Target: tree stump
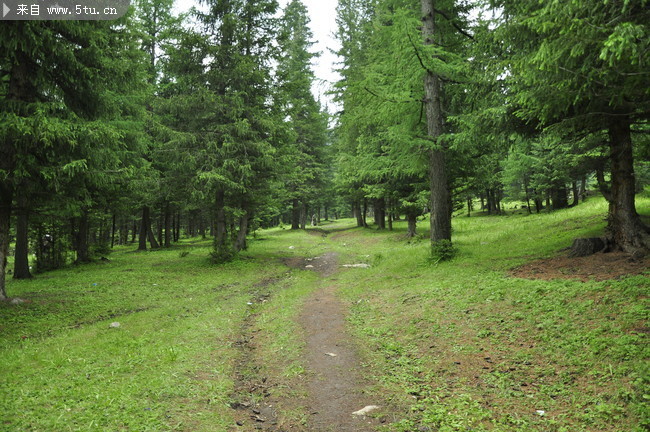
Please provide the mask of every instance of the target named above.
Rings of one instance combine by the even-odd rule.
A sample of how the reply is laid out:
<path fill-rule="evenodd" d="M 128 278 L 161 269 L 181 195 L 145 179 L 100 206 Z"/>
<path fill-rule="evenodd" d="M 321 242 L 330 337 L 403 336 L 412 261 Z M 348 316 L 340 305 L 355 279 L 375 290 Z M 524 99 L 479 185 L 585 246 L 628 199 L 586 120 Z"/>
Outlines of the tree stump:
<path fill-rule="evenodd" d="M 579 238 L 575 239 L 571 247 L 570 257 L 581 257 L 588 256 L 594 254 L 598 252 L 605 252 L 608 250 L 608 246 L 607 241 L 601 238 Z"/>

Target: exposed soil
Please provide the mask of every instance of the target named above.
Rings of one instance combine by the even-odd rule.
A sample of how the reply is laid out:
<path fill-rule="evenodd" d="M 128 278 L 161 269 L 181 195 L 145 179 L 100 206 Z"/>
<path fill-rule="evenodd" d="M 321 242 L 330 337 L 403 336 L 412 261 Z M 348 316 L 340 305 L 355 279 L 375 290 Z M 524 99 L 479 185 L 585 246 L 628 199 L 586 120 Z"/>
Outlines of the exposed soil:
<path fill-rule="evenodd" d="M 511 274 L 516 277 L 534 279 L 578 279 L 585 282 L 591 280 L 602 281 L 632 275 L 647 273 L 650 268 L 650 258 L 636 259 L 627 254 L 620 252 L 611 252 L 609 253 L 599 253 L 584 257 L 575 257 L 561 256 L 533 261 L 512 269 Z"/>
<path fill-rule="evenodd" d="M 335 432 L 372 431 L 379 422 L 376 418 L 352 415 L 352 412 L 377 403 L 364 393 L 364 386 L 358 357 L 346 333 L 345 324 L 345 307 L 335 295 L 337 285 L 325 284 L 323 288 L 316 291 L 305 303 L 299 321 L 305 331 L 307 368 L 310 374 L 308 384 L 309 430 L 321 432 Z M 337 262 L 335 253 L 328 253 L 312 260 L 313 270 L 326 277 L 335 273 L 337 269 Z"/>
<path fill-rule="evenodd" d="M 323 278 L 319 288 L 306 300 L 298 321 L 304 330 L 305 344 L 305 361 L 307 372 L 305 388 L 308 395 L 305 400 L 287 400 L 273 396 L 274 378 L 260 375 L 261 368 L 256 354 L 258 333 L 255 329 L 256 314 L 249 314 L 242 324 L 239 337 L 235 342 L 239 352 L 239 358 L 236 363 L 236 379 L 231 405 L 236 411 L 235 415 L 237 426 L 233 430 L 258 430 L 272 432 L 288 431 L 339 432 L 370 432 L 386 420 L 372 416 L 384 412 L 381 408 L 364 417 L 351 414 L 369 405 L 379 404 L 364 393 L 366 383 L 362 378 L 359 359 L 346 331 L 345 324 L 346 310 L 344 304 L 337 298 L 335 280 L 325 280 L 337 272 L 338 268 L 336 253 L 327 253 L 314 258 L 290 257 L 282 261 L 289 267 L 316 272 Z M 270 295 L 269 288 L 280 279 L 265 279 L 254 285 L 252 303 L 266 302 Z M 300 407 L 308 416 L 306 426 L 279 417 L 276 410 L 294 409 Z"/>

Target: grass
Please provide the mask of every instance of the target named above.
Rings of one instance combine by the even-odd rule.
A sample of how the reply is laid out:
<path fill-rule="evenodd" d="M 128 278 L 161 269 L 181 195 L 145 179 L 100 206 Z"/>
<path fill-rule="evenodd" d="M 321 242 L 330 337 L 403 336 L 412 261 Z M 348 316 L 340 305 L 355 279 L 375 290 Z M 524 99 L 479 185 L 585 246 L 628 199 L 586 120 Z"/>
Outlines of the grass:
<path fill-rule="evenodd" d="M 399 236 L 404 227 L 398 224 L 398 233 L 361 233 L 349 235 L 348 244 L 369 235 L 378 240 L 374 248 L 386 257 L 372 271 L 342 274 L 343 294 L 352 307 L 351 323 L 359 338 L 364 341 L 368 368 L 383 385 L 378 393 L 391 395 L 392 402 L 411 414 L 400 417 L 386 430 L 485 431 L 641 431 L 650 426 L 647 406 L 649 378 L 647 332 L 649 280 L 645 275 L 600 282 L 526 280 L 508 277 L 507 270 L 532 258 L 550 256 L 571 243 L 572 238 L 598 235 L 604 226 L 604 203 L 594 200 L 576 208 L 548 214 L 529 216 L 458 218 L 454 220 L 455 244 L 460 251 L 455 261 L 425 266 L 427 242 L 405 245 Z M 639 207 L 648 214 L 648 198 L 639 201 Z"/>
<path fill-rule="evenodd" d="M 575 208 L 546 214 L 454 218 L 454 244 L 459 250 L 454 261 L 430 264 L 427 240 L 405 241 L 406 222 L 396 222 L 394 232 L 354 228 L 352 219 L 322 225 L 333 233 L 324 238 L 319 231 L 297 232 L 279 228 L 257 232 L 249 250 L 233 263 L 216 266 L 209 263 L 210 241 L 188 240 L 171 249 L 144 253 L 121 247 L 110 255 L 110 261 L 80 266 L 43 274 L 30 281 L 9 281 L 8 294 L 32 301 L 18 306 L 0 305 L 0 431 L 227 431 L 239 416 L 232 404 L 246 398 L 259 402 L 263 394 L 238 394 L 238 380 L 264 380 L 269 397 L 289 402 L 279 414 L 279 423 L 305 423 L 303 338 L 295 319 L 305 298 L 320 285 L 316 273 L 286 268 L 282 259 L 317 256 L 328 250 L 337 251 L 341 263 L 370 263 L 371 269 L 345 269 L 335 276 L 341 295 L 350 307 L 350 327 L 357 340 L 367 373 L 378 383 L 370 390 L 382 404 L 392 406 L 387 431 L 643 431 L 650 427 L 648 347 L 648 274 L 605 281 L 532 280 L 509 277 L 508 269 L 537 257 L 551 257 L 577 237 L 599 235 L 604 225 L 605 203 L 594 199 Z M 650 199 L 642 197 L 637 204 L 641 213 L 650 214 Z M 250 351 L 241 351 L 242 336 L 249 340 Z"/>

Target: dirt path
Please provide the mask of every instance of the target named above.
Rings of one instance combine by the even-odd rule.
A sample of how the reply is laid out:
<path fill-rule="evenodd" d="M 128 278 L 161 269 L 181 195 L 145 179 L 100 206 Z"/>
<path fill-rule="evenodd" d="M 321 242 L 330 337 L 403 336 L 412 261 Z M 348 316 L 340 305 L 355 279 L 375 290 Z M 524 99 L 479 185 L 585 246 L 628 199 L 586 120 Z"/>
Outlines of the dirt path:
<path fill-rule="evenodd" d="M 334 281 L 327 279 L 338 270 L 336 253 L 328 253 L 309 261 L 308 265 L 312 265 L 314 270 L 322 276 L 322 288 L 318 289 L 306 300 L 299 321 L 304 330 L 306 339 L 306 358 L 309 375 L 309 382 L 307 388 L 309 395 L 308 405 L 309 411 L 308 430 L 318 432 L 374 431 L 379 421 L 371 417 L 352 415 L 353 412 L 376 403 L 365 394 L 359 359 L 346 333 L 345 323 L 346 311 L 344 306 L 335 294 L 337 289 Z"/>

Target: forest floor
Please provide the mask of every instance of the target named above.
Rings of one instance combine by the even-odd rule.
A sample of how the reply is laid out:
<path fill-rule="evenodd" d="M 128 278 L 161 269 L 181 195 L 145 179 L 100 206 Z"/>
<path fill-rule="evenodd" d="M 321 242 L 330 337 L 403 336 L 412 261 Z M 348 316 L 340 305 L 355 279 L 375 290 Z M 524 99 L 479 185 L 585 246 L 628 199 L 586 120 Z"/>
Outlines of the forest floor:
<path fill-rule="evenodd" d="M 125 430 L 190 432 L 239 431 L 378 431 L 393 432 L 430 431 L 641 432 L 650 426 L 647 397 L 650 392 L 648 329 L 650 283 L 647 263 L 614 253 L 570 260 L 562 250 L 576 237 L 593 237 L 602 232 L 606 203 L 594 201 L 573 209 L 546 214 L 454 218 L 454 237 L 459 251 L 455 260 L 434 265 L 427 260 L 427 237 L 406 240 L 404 221 L 395 221 L 393 232 L 356 228 L 350 219 L 303 231 L 277 229 L 261 231 L 251 240 L 250 249 L 232 263 L 215 266 L 208 261 L 209 240 L 190 239 L 168 250 L 135 253 L 129 246 L 116 249 L 109 260 L 47 273 L 28 281 L 9 281 L 9 295 L 29 300 L 19 305 L 0 305 L 0 431 L 112 431 Z M 650 214 L 650 197 L 637 204 L 642 214 Z M 371 404 L 379 408 L 360 416 L 351 414 Z"/>

